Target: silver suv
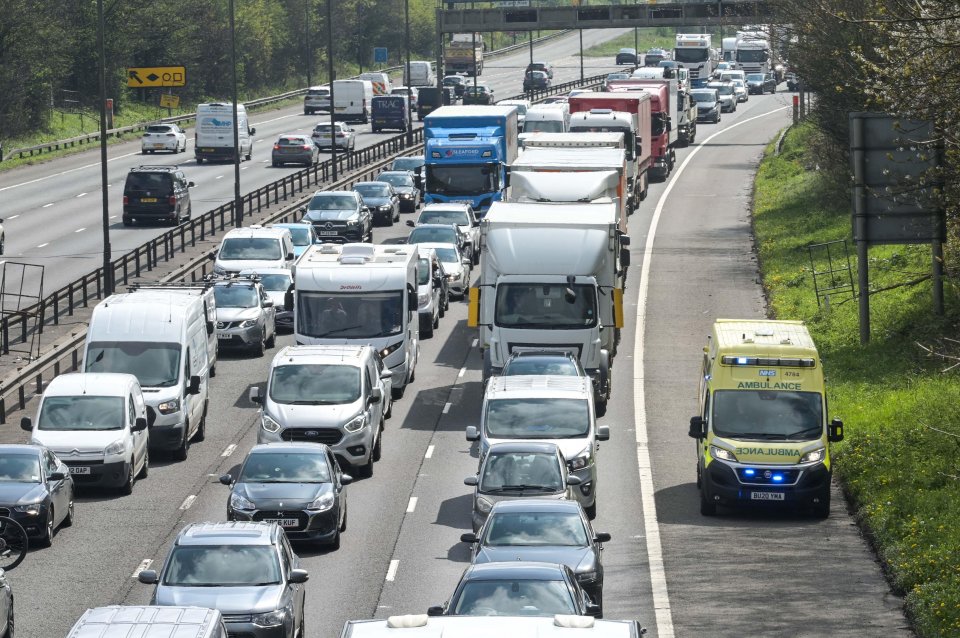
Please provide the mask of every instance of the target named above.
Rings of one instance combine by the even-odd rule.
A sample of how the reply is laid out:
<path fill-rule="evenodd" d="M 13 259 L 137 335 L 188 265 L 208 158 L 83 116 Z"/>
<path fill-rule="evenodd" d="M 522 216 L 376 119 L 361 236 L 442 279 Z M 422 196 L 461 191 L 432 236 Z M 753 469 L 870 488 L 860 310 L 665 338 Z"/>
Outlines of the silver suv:
<path fill-rule="evenodd" d="M 250 350 L 257 356 L 263 356 L 265 348 L 274 348 L 276 336 L 276 315 L 277 309 L 257 276 L 235 277 L 217 282 L 214 286 L 214 294 L 216 302 L 216 324 L 218 347 L 238 347 Z"/>
<path fill-rule="evenodd" d="M 258 431 L 258 443 L 285 441 L 324 443 L 331 447 L 341 467 L 356 467 L 359 475 L 366 478 L 373 475 L 374 464 L 381 457 L 381 442 L 384 420 L 391 412 L 392 373 L 378 364 L 378 354 L 371 346 L 312 345 L 286 347 L 277 353 L 272 363 L 265 393 L 261 394 L 259 386 L 251 388 L 249 397 L 252 402 L 261 404 L 261 425 Z"/>
<path fill-rule="evenodd" d="M 252 522 L 191 523 L 180 531 L 161 571 L 145 570 L 138 573 L 140 583 L 156 585 L 151 604 L 162 606 L 177 605 L 216 609 L 220 611 L 231 636 L 244 636 L 252 638 L 293 638 L 304 634 L 304 584 L 308 579 L 308 572 L 301 568 L 300 559 L 292 550 L 286 536 L 276 523 Z"/>

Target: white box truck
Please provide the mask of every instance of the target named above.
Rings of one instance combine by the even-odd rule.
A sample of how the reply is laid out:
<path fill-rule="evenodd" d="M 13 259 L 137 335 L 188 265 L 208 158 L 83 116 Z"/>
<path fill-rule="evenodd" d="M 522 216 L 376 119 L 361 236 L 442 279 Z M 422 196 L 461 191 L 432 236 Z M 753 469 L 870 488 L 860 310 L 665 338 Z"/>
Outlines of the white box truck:
<path fill-rule="evenodd" d="M 233 131 L 234 125 L 232 103 L 208 103 L 197 105 L 195 136 L 195 157 L 198 164 L 206 160 L 217 161 L 233 161 L 235 154 Z M 237 133 L 240 158 L 247 160 L 251 160 L 255 129 L 250 127 L 247 113 L 243 104 L 237 104 Z"/>
<path fill-rule="evenodd" d="M 613 204 L 577 204 L 511 203 L 495 202 L 481 224 L 481 244 L 484 255 L 478 287 L 470 289 L 468 325 L 479 327 L 484 380 L 499 373 L 512 351 L 534 348 L 564 349 L 576 353 L 592 380 L 598 414 L 603 414 L 610 394 L 610 368 L 617 331 L 623 324 L 622 288 L 618 286 L 630 259 L 625 249 L 630 240 L 618 230 L 616 209 Z"/>
<path fill-rule="evenodd" d="M 407 384 L 413 381 L 419 350 L 418 290 L 417 271 L 419 256 L 417 246 L 349 244 L 319 244 L 310 246 L 298 260 L 293 269 L 295 283 L 294 306 L 294 335 L 298 345 L 327 344 L 370 345 L 379 351 L 385 365 L 392 373 L 393 398 L 401 398 Z"/>

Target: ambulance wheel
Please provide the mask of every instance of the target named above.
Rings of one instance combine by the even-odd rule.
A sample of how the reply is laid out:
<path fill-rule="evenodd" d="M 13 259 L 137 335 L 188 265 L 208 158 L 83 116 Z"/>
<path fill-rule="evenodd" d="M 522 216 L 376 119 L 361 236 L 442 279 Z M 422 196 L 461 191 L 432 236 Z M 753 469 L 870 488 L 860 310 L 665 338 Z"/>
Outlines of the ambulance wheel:
<path fill-rule="evenodd" d="M 829 486 L 820 497 L 820 502 L 813 506 L 813 513 L 814 517 L 821 520 L 829 517 L 830 513 L 830 508 L 831 496 Z"/>
<path fill-rule="evenodd" d="M 704 516 L 711 517 L 716 516 L 717 510 L 716 504 L 708 500 L 705 491 L 701 487 L 700 492 L 700 513 Z"/>

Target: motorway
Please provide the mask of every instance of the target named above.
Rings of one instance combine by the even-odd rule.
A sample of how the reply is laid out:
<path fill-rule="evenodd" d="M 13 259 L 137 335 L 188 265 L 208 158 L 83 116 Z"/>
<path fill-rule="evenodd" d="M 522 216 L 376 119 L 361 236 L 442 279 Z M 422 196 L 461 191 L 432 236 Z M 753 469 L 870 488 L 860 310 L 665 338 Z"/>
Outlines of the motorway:
<path fill-rule="evenodd" d="M 6 237 L 4 260 L 44 265 L 44 295 L 53 291 L 102 265 L 102 221 L 101 174 L 98 151 L 94 150 L 0 173 L 0 202 Z M 131 168 L 141 165 L 180 165 L 195 187 L 190 191 L 194 216 L 233 200 L 233 164 L 196 164 L 193 153 L 193 129 L 187 129 L 188 147 L 186 154 L 140 154 L 140 140 L 113 145 L 108 148 L 109 217 L 112 253 L 115 258 L 170 228 L 157 225 L 126 227 L 121 224 L 122 193 L 126 175 Z M 270 159 L 274 140 L 282 134 L 310 133 L 322 116 L 302 114 L 302 104 L 251 116 L 251 125 L 257 129 L 252 160 L 241 164 L 241 193 L 247 193 L 302 168 L 297 166 L 272 167 Z M 488 60 L 479 81 L 490 85 L 499 100 L 522 92 L 523 71 L 530 58 L 528 48 Z M 580 78 L 579 58 L 573 55 L 579 45 L 575 33 L 534 45 L 534 59 L 550 61 L 556 66 L 554 84 Z M 369 125 L 357 125 L 357 149 L 372 145 L 397 133 L 372 133 Z M 626 29 L 610 29 L 584 32 L 584 48 L 616 37 Z M 585 58 L 584 76 L 595 75 L 614 68 L 610 59 Z M 24 293 L 36 294 L 39 280 L 32 271 L 25 281 Z M 324 151 L 321 161 L 330 155 Z"/>
<path fill-rule="evenodd" d="M 714 317 L 760 317 L 766 314 L 752 247 L 749 212 L 752 176 L 764 148 L 789 121 L 790 93 L 754 97 L 717 125 L 701 126 L 695 146 L 679 151 L 677 168 L 666 182 L 651 185 L 650 196 L 630 219 L 632 261 L 625 298 L 628 319 L 613 372 L 613 399 L 601 424 L 610 425 L 611 441 L 601 445 L 597 531 L 611 532 L 613 540 L 605 545 L 605 613 L 608 618 L 637 618 L 653 636 L 910 636 L 899 599 L 892 595 L 872 554 L 835 490 L 830 519 L 820 521 L 799 514 L 726 512 L 710 520 L 699 515 L 693 442 L 687 436 L 688 419 L 695 411 L 701 350 Z M 470 491 L 461 480 L 476 471 L 476 449 L 464 440 L 464 427 L 477 424 L 481 400 L 481 362 L 473 330 L 466 327 L 466 304 L 454 302 L 433 338 L 422 342 L 416 381 L 395 407 L 384 434 L 383 455 L 372 478 L 348 486 L 349 524 L 338 552 L 296 546 L 311 576 L 307 589 L 307 637 L 337 637 L 345 619 L 421 612 L 447 598 L 469 558 L 458 536 L 470 528 Z M 256 440 L 257 410 L 246 398 L 250 386 L 264 383 L 274 350 L 266 357 L 224 356 L 213 379 L 206 441 L 194 445 L 186 462 L 153 461 L 150 477 L 137 484 L 131 497 L 92 492 L 78 500 L 76 525 L 59 533 L 51 549 L 33 551 L 9 577 L 15 592 L 20 636 L 61 637 L 85 608 L 110 603 L 147 603 L 151 590 L 132 577 L 140 567 L 159 567 L 177 531 L 188 521 L 224 520 L 228 490 L 216 477 L 235 468 Z M 375 230 L 378 243 L 402 237 L 404 226 Z M 24 441 L 23 433 L 8 426 L 0 435 L 2 442 Z M 293 343 L 286 335 L 277 346 Z"/>

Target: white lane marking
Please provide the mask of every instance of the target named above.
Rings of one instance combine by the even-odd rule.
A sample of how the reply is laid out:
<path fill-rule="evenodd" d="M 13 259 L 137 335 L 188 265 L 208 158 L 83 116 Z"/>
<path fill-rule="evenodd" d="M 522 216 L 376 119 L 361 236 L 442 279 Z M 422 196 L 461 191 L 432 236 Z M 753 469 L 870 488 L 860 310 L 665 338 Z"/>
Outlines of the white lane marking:
<path fill-rule="evenodd" d="M 252 124 L 259 125 L 277 121 L 285 119 L 292 117 L 296 117 L 300 115 L 300 112 L 291 114 L 264 121 L 255 122 Z"/>
<path fill-rule="evenodd" d="M 418 501 L 418 497 L 410 497 L 406 511 L 406 513 L 413 513 L 415 510 Z"/>
<path fill-rule="evenodd" d="M 108 217 L 110 218 L 108 219 L 113 219 L 117 217 L 117 215 L 113 215 Z"/>
<path fill-rule="evenodd" d="M 394 582 L 396 574 L 399 564 L 399 560 L 394 559 L 390 561 L 387 573 L 385 579 L 388 582 Z"/>
<path fill-rule="evenodd" d="M 196 499 L 196 495 L 189 495 L 183 501 L 179 508 L 181 510 L 185 510 L 189 509 Z"/>
<path fill-rule="evenodd" d="M 87 192 L 83 192 L 76 196 L 78 198 L 80 198 L 86 196 L 88 194 Z"/>
<path fill-rule="evenodd" d="M 37 248 L 42 248 L 47 246 L 48 244 L 49 246 L 49 242 L 45 242 L 45 243 L 38 245 Z"/>
<path fill-rule="evenodd" d="M 0 260 L 0 265 L 6 264 L 7 260 Z"/>
<path fill-rule="evenodd" d="M 42 177 L 0 188 L 0 192 L 13 189 L 22 186 L 36 183 L 88 168 L 96 167 L 100 167 L 100 161 L 89 164 Z M 139 152 L 135 152 L 122 155 L 108 159 L 108 163 L 124 158 L 140 154 Z"/>
<path fill-rule="evenodd" d="M 131 575 L 132 578 L 137 578 L 141 572 L 149 568 L 154 560 L 148 558 L 141 561 L 141 562 Z"/>
<path fill-rule="evenodd" d="M 474 348 L 478 346 L 478 340 L 479 339 L 475 338 L 472 343 L 472 347 L 474 347 Z"/>
<path fill-rule="evenodd" d="M 236 444 L 229 444 L 224 450 L 221 454 L 221 457 L 230 457 L 235 450 L 237 446 Z"/>
<path fill-rule="evenodd" d="M 638 304 L 635 334 L 634 365 L 634 386 L 633 393 L 638 469 L 640 482 L 645 535 L 657 632 L 658 638 L 671 638 L 675 637 L 670 601 L 667 586 L 657 514 L 646 418 L 645 394 L 644 337 L 650 268 L 657 228 L 666 201 L 686 167 L 705 144 L 717 136 L 745 123 L 787 109 L 783 107 L 738 122 L 706 138 L 689 153 L 672 178 L 659 199 L 650 223 L 644 247 L 638 291 Z"/>
<path fill-rule="evenodd" d="M 53 203 L 49 203 L 44 205 L 43 204 L 42 208 L 46 208 L 51 207 L 55 204 Z"/>
<path fill-rule="evenodd" d="M 6 219 L 10 220 L 14 219 L 20 216 L 21 215 L 17 214 L 15 215 L 10 216 Z"/>
<path fill-rule="evenodd" d="M 250 167 L 248 166 L 244 166 L 240 168 L 241 172 L 242 170 L 246 170 Z"/>
<path fill-rule="evenodd" d="M 224 177 L 224 175 L 220 175 L 215 178 L 216 179 L 220 179 Z"/>
<path fill-rule="evenodd" d="M 458 378 L 462 378 L 465 374 L 467 369 L 465 368 L 467 367 L 462 367 L 459 372 L 458 374 Z"/>
<path fill-rule="evenodd" d="M 452 403 L 448 402 L 444 405 L 443 410 L 442 409 L 443 414 L 447 414 L 451 408 L 451 404 Z"/>
<path fill-rule="evenodd" d="M 425 454 L 425 458 L 428 459 L 432 458 L 433 452 L 434 454 L 435 446 L 433 445 L 429 445 L 427 449 Z"/>
<path fill-rule="evenodd" d="M 84 227 L 82 228 L 80 228 L 74 231 L 76 233 L 82 232 L 87 229 Z"/>

